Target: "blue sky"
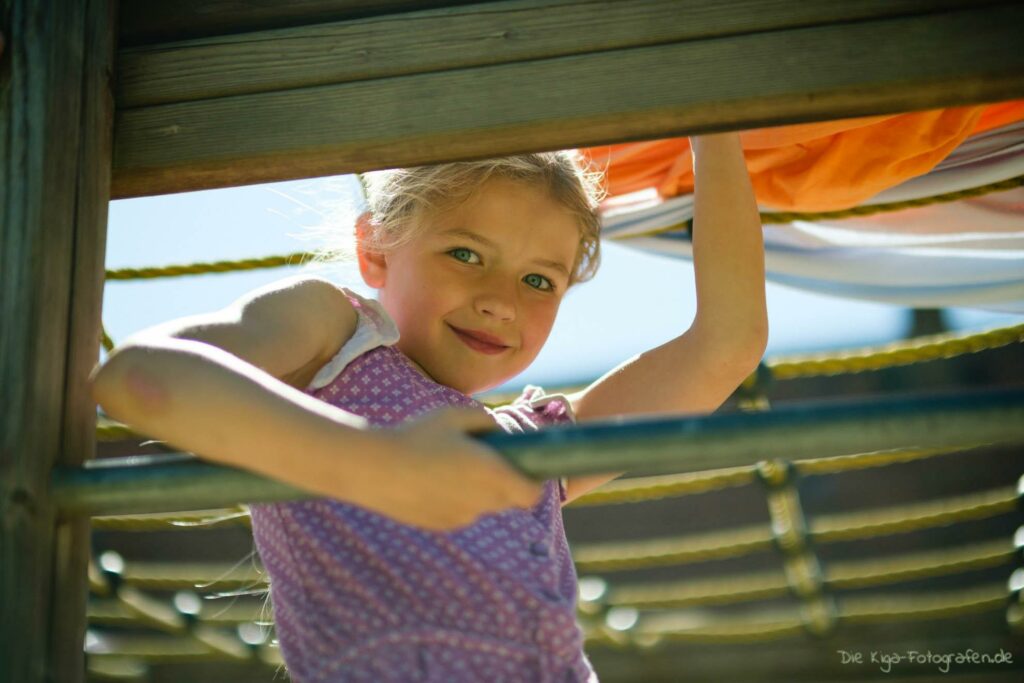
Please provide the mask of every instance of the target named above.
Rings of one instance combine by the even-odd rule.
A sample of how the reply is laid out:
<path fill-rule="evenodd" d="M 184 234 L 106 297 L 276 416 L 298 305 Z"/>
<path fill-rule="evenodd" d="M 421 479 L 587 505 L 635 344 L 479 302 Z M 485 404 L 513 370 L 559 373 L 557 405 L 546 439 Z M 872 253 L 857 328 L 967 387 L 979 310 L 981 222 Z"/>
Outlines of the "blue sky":
<path fill-rule="evenodd" d="M 307 228 L 318 225 L 333 208 L 358 201 L 359 189 L 354 176 L 296 181 L 111 202 L 107 242 L 107 268 L 151 266 L 268 256 L 315 249 L 320 244 L 310 239 Z M 551 387 L 591 380 L 633 355 L 664 342 L 686 330 L 695 312 L 693 269 L 689 262 L 634 251 L 618 244 L 604 244 L 602 266 L 594 280 L 569 290 L 548 344 L 530 369 L 504 386 L 506 390 L 530 383 Z M 767 356 L 881 343 L 904 337 L 909 322 L 909 310 L 895 306 L 816 295 L 768 283 L 770 334 Z M 253 288 L 303 272 L 303 268 L 291 267 L 240 273 L 106 283 L 102 316 L 108 332 L 116 342 L 149 326 L 178 317 L 219 309 Z M 1024 321 L 1024 316 L 953 308 L 946 317 L 954 329 L 976 329 Z M 362 284 L 354 264 L 343 264 L 327 270 L 310 271 L 371 297 L 374 291 Z"/>

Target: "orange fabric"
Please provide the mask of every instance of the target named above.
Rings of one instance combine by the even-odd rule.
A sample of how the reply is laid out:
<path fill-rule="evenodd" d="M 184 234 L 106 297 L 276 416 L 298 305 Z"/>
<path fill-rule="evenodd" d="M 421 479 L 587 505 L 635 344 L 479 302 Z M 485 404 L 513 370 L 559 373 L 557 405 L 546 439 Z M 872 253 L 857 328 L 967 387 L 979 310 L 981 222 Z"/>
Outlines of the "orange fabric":
<path fill-rule="evenodd" d="M 813 211 L 834 210 L 855 206 L 886 189 L 931 170 L 968 136 L 1024 119 L 1024 100 L 996 104 L 823 122 L 753 130 L 740 134 L 756 197 L 761 205 L 781 210 Z M 611 197 L 653 187 L 665 198 L 693 192 L 692 157 L 687 137 L 662 140 L 591 147 L 581 151 L 599 168 L 606 169 L 606 185 Z"/>

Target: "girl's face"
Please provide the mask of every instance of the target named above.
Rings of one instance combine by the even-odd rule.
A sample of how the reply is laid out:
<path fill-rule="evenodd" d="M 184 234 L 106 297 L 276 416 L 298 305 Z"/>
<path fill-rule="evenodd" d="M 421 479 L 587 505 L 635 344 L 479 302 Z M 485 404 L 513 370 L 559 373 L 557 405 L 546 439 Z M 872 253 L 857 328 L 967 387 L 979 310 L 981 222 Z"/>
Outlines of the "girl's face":
<path fill-rule="evenodd" d="M 497 178 L 488 180 L 472 198 L 455 209 L 427 219 L 423 229 L 414 240 L 384 255 L 370 255 L 360 250 L 360 266 L 367 284 L 380 290 L 380 302 L 395 321 L 402 336 L 396 346 L 436 381 L 469 395 L 489 389 L 520 373 L 535 359 L 550 333 L 576 258 L 580 234 L 577 218 L 540 188 L 521 182 Z"/>

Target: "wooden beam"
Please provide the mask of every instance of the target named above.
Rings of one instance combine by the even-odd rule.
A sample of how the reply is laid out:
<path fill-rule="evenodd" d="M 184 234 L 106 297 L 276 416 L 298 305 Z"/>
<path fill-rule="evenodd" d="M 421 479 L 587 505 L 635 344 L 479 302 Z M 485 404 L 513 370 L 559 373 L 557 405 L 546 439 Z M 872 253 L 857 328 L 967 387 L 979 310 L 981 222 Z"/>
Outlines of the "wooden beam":
<path fill-rule="evenodd" d="M 3 387 L 0 403 L 0 599 L 0 680 L 30 683 L 82 681 L 85 666 L 83 655 L 89 527 L 80 521 L 59 521 L 49 490 L 50 472 L 55 465 L 77 465 L 93 456 L 95 408 L 86 388 L 87 375 L 97 360 L 112 138 L 113 100 L 109 79 L 113 63 L 114 7 L 108 0 L 7 0 L 0 13 L 6 48 L 0 60 L 0 273 L 0 381 Z"/>
<path fill-rule="evenodd" d="M 993 4 L 999 0 L 853 0 L 841 3 L 799 2 L 788 0 L 746 0 L 724 4 L 715 0 L 634 0 L 630 2 L 599 0 L 514 0 L 486 5 L 420 12 L 249 33 L 176 43 L 121 49 L 118 55 L 117 109 L 307 87 L 598 52 L 869 19 L 924 14 Z"/>
<path fill-rule="evenodd" d="M 1024 24 L 1024 8 L 1017 3 L 997 3 L 972 9 L 805 26 L 500 64 L 128 109 L 119 113 L 115 143 L 113 193 L 117 197 L 138 196 L 606 143 L 969 104 L 1024 96 L 1024 51 L 1017 48 L 1019 26 Z M 416 25 L 390 21 L 395 41 L 409 38 Z M 751 8 L 755 0 L 736 1 L 725 6 Z"/>
<path fill-rule="evenodd" d="M 284 2 L 272 0 L 147 0 L 121 3 L 119 17 L 119 45 L 132 45 L 183 40 L 200 37 L 215 36 L 323 22 L 345 20 L 425 9 L 474 3 L 487 0 L 291 0 Z"/>

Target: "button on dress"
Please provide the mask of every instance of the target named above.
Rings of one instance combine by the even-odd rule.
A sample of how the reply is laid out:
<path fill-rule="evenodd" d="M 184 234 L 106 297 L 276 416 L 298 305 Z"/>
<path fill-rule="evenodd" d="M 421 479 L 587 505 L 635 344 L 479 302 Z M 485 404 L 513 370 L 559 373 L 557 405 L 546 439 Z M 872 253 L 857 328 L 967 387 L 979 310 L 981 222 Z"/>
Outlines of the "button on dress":
<path fill-rule="evenodd" d="M 269 577 L 277 640 L 291 680 L 296 683 L 435 681 L 439 683 L 486 682 L 494 683 L 597 682 L 596 676 L 584 654 L 582 633 L 576 622 L 577 579 L 562 524 L 561 507 L 566 492 L 559 481 L 547 481 L 540 500 L 531 510 L 515 509 L 483 516 L 469 526 L 441 533 L 409 526 L 357 505 L 329 498 L 251 505 L 253 539 Z M 564 395 L 547 395 L 538 387 L 528 386 L 514 403 L 491 411 L 470 397 L 424 377 L 394 345 L 399 336 L 394 324 L 380 305 L 345 290 L 359 317 L 352 339 L 317 373 L 306 393 L 366 418 L 375 426 L 399 425 L 443 406 L 469 406 L 487 410 L 505 431 L 514 433 L 573 423 L 571 408 Z"/>

